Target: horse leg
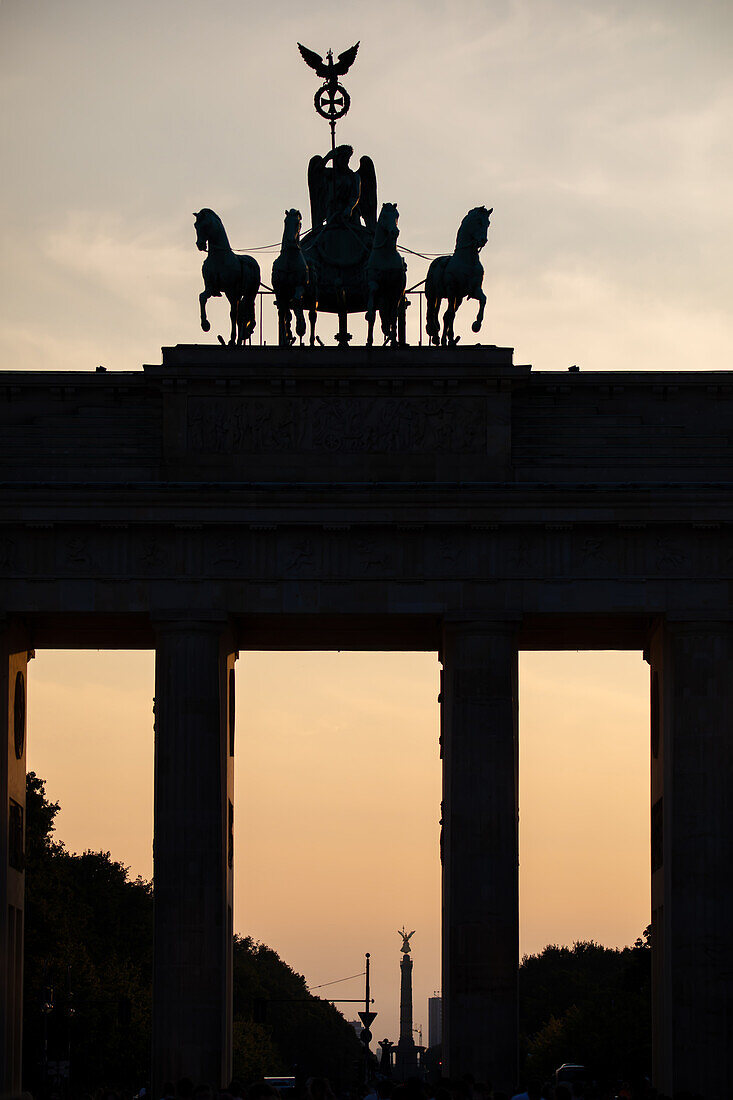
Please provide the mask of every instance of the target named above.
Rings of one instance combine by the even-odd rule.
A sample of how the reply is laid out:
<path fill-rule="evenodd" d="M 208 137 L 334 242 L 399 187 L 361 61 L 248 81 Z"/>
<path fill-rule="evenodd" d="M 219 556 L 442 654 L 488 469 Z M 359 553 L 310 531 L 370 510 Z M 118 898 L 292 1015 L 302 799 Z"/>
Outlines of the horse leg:
<path fill-rule="evenodd" d="M 317 317 L 317 310 L 314 308 L 310 308 L 308 314 L 310 326 L 310 332 L 309 343 L 311 347 L 315 345 L 316 339 L 315 332 Z"/>
<path fill-rule="evenodd" d="M 249 299 L 244 297 L 239 300 L 237 315 L 237 342 L 238 346 L 243 346 L 250 339 L 256 325 L 254 305 L 254 298 Z"/>
<path fill-rule="evenodd" d="M 426 331 L 430 339 L 430 343 L 436 346 L 440 345 L 440 319 L 439 312 L 442 299 L 440 297 L 430 298 L 428 296 L 427 301 Z"/>
<path fill-rule="evenodd" d="M 291 315 L 289 306 L 278 306 L 278 343 L 280 347 L 290 347 L 294 341 L 293 340 L 291 328 Z"/>
<path fill-rule="evenodd" d="M 304 336 L 306 331 L 306 324 L 302 305 L 296 304 L 294 309 L 296 320 L 296 332 L 300 343 L 302 346 Z"/>
<path fill-rule="evenodd" d="M 386 346 L 395 341 L 395 330 L 394 319 L 392 315 L 392 311 L 388 303 L 382 303 L 380 306 L 380 319 L 381 327 L 384 338 L 383 344 Z"/>
<path fill-rule="evenodd" d="M 406 346 L 406 311 L 409 304 L 408 300 L 403 295 L 398 306 L 397 319 L 397 340 L 398 346 L 402 347 Z"/>
<path fill-rule="evenodd" d="M 376 297 L 375 305 L 379 314 L 380 326 L 383 338 L 383 346 L 387 346 L 389 342 L 390 324 L 390 312 L 388 296 L 383 289 Z"/>
<path fill-rule="evenodd" d="M 245 317 L 247 324 L 246 332 L 245 335 L 250 342 L 256 326 L 255 304 L 256 302 L 256 290 L 247 300 L 247 309 Z"/>
<path fill-rule="evenodd" d="M 367 306 L 367 310 L 365 314 L 365 318 L 368 323 L 368 332 L 366 342 L 366 346 L 372 347 L 373 343 L 373 331 L 376 318 L 375 297 L 375 292 L 376 288 L 374 283 L 369 282 L 369 293 Z"/>
<path fill-rule="evenodd" d="M 399 308 L 398 304 L 393 303 L 390 309 L 389 323 L 390 329 L 390 339 L 393 346 L 399 346 L 398 326 Z"/>
<path fill-rule="evenodd" d="M 463 300 L 463 297 L 458 295 L 452 300 L 453 308 L 453 314 L 451 318 L 451 323 L 450 327 L 451 335 L 451 346 L 456 346 L 459 342 L 461 338 L 460 336 L 456 336 L 454 330 L 454 324 L 455 316 Z"/>
<path fill-rule="evenodd" d="M 230 316 L 231 328 L 229 346 L 235 346 L 237 342 L 237 322 L 238 308 L 240 300 L 239 296 L 226 294 L 230 304 Z"/>
<path fill-rule="evenodd" d="M 449 298 L 443 316 L 442 329 L 442 333 L 440 342 L 441 346 L 448 346 L 452 338 L 452 323 L 454 314 L 451 314 L 452 299 Z"/>
<path fill-rule="evenodd" d="M 472 331 L 477 334 L 480 330 L 482 325 L 486 302 L 486 297 L 481 287 L 480 286 L 475 297 L 479 302 L 479 308 L 477 316 L 472 325 Z"/>
<path fill-rule="evenodd" d="M 199 294 L 200 311 L 201 327 L 204 332 L 210 331 L 210 323 L 207 318 L 206 313 L 206 303 L 210 297 L 215 296 L 207 288 Z"/>
<path fill-rule="evenodd" d="M 388 339 L 392 346 L 400 346 L 399 327 L 398 329 L 402 299 L 392 297 L 387 306 L 384 319 L 386 323 L 388 331 Z"/>

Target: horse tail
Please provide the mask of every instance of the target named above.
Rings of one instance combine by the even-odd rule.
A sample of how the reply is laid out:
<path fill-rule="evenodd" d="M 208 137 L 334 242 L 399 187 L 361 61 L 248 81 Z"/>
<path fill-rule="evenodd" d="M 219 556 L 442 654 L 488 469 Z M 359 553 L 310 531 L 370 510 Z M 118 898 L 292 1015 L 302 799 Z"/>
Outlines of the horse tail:
<path fill-rule="evenodd" d="M 251 256 L 244 255 L 240 257 L 241 271 L 241 296 L 238 307 L 238 318 L 240 323 L 244 322 L 245 336 L 250 336 L 256 327 L 255 304 L 261 281 L 261 274 L 258 262 Z"/>
<path fill-rule="evenodd" d="M 429 336 L 438 339 L 440 330 L 439 313 L 440 298 L 444 297 L 444 270 L 449 257 L 439 257 L 431 262 L 425 281 L 426 309 L 426 331 Z"/>
<path fill-rule="evenodd" d="M 281 288 L 284 282 L 284 274 L 282 270 L 281 255 L 274 260 L 271 272 L 271 283 L 274 294 L 275 304 L 279 305 L 281 294 Z"/>
<path fill-rule="evenodd" d="M 317 263 L 312 259 L 307 259 L 306 264 L 308 271 L 308 284 L 307 288 L 308 300 L 311 309 L 317 310 L 318 305 L 319 285 L 319 272 Z"/>
<path fill-rule="evenodd" d="M 258 262 L 253 257 L 246 255 L 240 255 L 238 258 L 240 262 L 240 288 L 242 296 L 255 296 L 259 290 L 261 282 L 261 272 Z"/>

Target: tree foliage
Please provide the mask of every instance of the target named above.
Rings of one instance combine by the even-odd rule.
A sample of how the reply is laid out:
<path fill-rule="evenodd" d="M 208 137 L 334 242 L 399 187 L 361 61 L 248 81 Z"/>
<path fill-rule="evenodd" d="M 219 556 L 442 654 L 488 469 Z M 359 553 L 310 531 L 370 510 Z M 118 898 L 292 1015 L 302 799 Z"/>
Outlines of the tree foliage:
<path fill-rule="evenodd" d="M 151 884 L 141 879 L 131 881 L 126 867 L 104 852 L 70 853 L 52 837 L 59 805 L 47 799 L 44 781 L 31 772 L 27 778 L 26 841 L 26 943 L 24 1025 L 25 1086 L 34 1090 L 43 1084 L 44 1045 L 47 1039 L 49 1061 L 66 1060 L 70 1047 L 74 1090 L 106 1084 L 129 1088 L 139 1087 L 149 1079 L 151 1034 L 153 895 Z M 245 1082 L 266 1074 L 302 1072 L 323 1074 L 342 1084 L 352 1083 L 362 1049 L 352 1029 L 333 1006 L 308 994 L 306 983 L 269 948 L 248 938 L 234 937 L 234 1043 L 235 1073 Z"/>
<path fill-rule="evenodd" d="M 563 1061 L 585 1064 L 598 1079 L 612 1078 L 620 1074 L 634 1076 L 648 1070 L 651 1061 L 650 932 L 648 927 L 633 946 L 622 949 L 607 948 L 593 942 L 576 942 L 572 948 L 549 945 L 541 953 L 524 957 L 519 974 L 520 1025 L 527 1074 L 546 1080 Z"/>
<path fill-rule="evenodd" d="M 235 1074 L 247 1081 L 266 1074 L 326 1075 L 335 1085 L 347 1085 L 355 1081 L 362 1049 L 354 1031 L 334 1006 L 309 994 L 304 978 L 286 965 L 272 949 L 249 938 L 235 937 L 234 951 Z"/>
<path fill-rule="evenodd" d="M 53 823 L 60 806 L 46 799 L 44 782 L 31 772 L 27 779 L 27 824 L 24 1055 L 26 1084 L 36 1086 L 42 1081 L 45 1043 L 50 1061 L 71 1059 L 74 1085 L 80 1087 L 105 1081 L 132 1086 L 143 1082 L 149 1065 L 152 953 L 152 892 L 150 884 L 140 879 L 131 882 L 126 868 L 107 853 L 87 851 L 75 856 L 52 839 Z"/>

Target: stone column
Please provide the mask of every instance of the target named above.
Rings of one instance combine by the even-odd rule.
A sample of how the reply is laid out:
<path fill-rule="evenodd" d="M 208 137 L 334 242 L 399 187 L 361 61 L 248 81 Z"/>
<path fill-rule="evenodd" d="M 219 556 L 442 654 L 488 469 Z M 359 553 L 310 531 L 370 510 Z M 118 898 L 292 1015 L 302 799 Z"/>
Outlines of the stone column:
<path fill-rule="evenodd" d="M 442 850 L 443 874 L 443 1071 L 452 1076 L 469 1073 L 511 1094 L 517 1076 L 518 871 L 518 817 L 517 698 L 518 668 L 516 623 L 463 620 L 445 622 L 442 650 L 441 731 L 443 762 Z"/>
<path fill-rule="evenodd" d="M 27 642 L 22 631 L 0 620 L 0 991 L 0 1093 L 19 1093 L 21 1089 L 25 865 L 26 708 Z"/>
<path fill-rule="evenodd" d="M 412 973 L 413 965 L 411 955 L 403 954 L 400 962 L 401 976 L 400 1021 L 400 1041 L 406 1040 L 413 1044 L 413 1013 L 412 990 Z"/>
<path fill-rule="evenodd" d="M 186 1076 L 221 1088 L 231 1079 L 233 891 L 233 848 L 234 650 L 223 621 L 167 621 L 156 623 L 154 875 L 155 905 L 153 1008 L 153 1089 L 158 1096 L 163 1082 Z"/>
<path fill-rule="evenodd" d="M 401 977 L 400 1008 L 400 1030 L 399 1039 L 396 1050 L 396 1072 L 399 1079 L 404 1081 L 416 1075 L 418 1071 L 417 1050 L 413 1035 L 413 1011 L 412 978 L 413 962 L 410 954 L 403 951 L 400 963 Z"/>
<path fill-rule="evenodd" d="M 726 622 L 666 622 L 658 627 L 651 641 L 651 776 L 652 968 L 654 1085 L 669 1095 L 685 1090 L 707 1097 L 728 1096 L 733 1088 L 733 850 L 733 625 Z"/>

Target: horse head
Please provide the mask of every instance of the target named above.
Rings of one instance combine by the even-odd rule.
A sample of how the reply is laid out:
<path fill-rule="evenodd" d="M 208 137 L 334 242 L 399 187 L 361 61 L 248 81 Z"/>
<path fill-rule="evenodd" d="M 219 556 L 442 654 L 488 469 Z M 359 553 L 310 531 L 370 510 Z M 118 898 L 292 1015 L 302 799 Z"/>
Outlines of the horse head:
<path fill-rule="evenodd" d="M 377 229 L 381 239 L 381 243 L 395 243 L 399 235 L 398 221 L 399 215 L 396 203 L 383 203 L 377 223 Z"/>
<path fill-rule="evenodd" d="M 201 251 L 206 251 L 210 241 L 212 233 L 223 228 L 221 221 L 217 214 L 212 210 L 208 208 L 203 208 L 198 212 L 193 214 L 195 219 L 196 239 L 197 248 Z"/>
<path fill-rule="evenodd" d="M 302 217 L 300 211 L 296 209 L 285 210 L 283 243 L 290 242 L 299 242 L 299 240 L 302 224 Z"/>
<path fill-rule="evenodd" d="M 484 206 L 471 209 L 463 219 L 459 228 L 456 240 L 456 248 L 470 246 L 480 250 L 487 242 L 490 219 L 493 208 L 488 209 Z"/>

